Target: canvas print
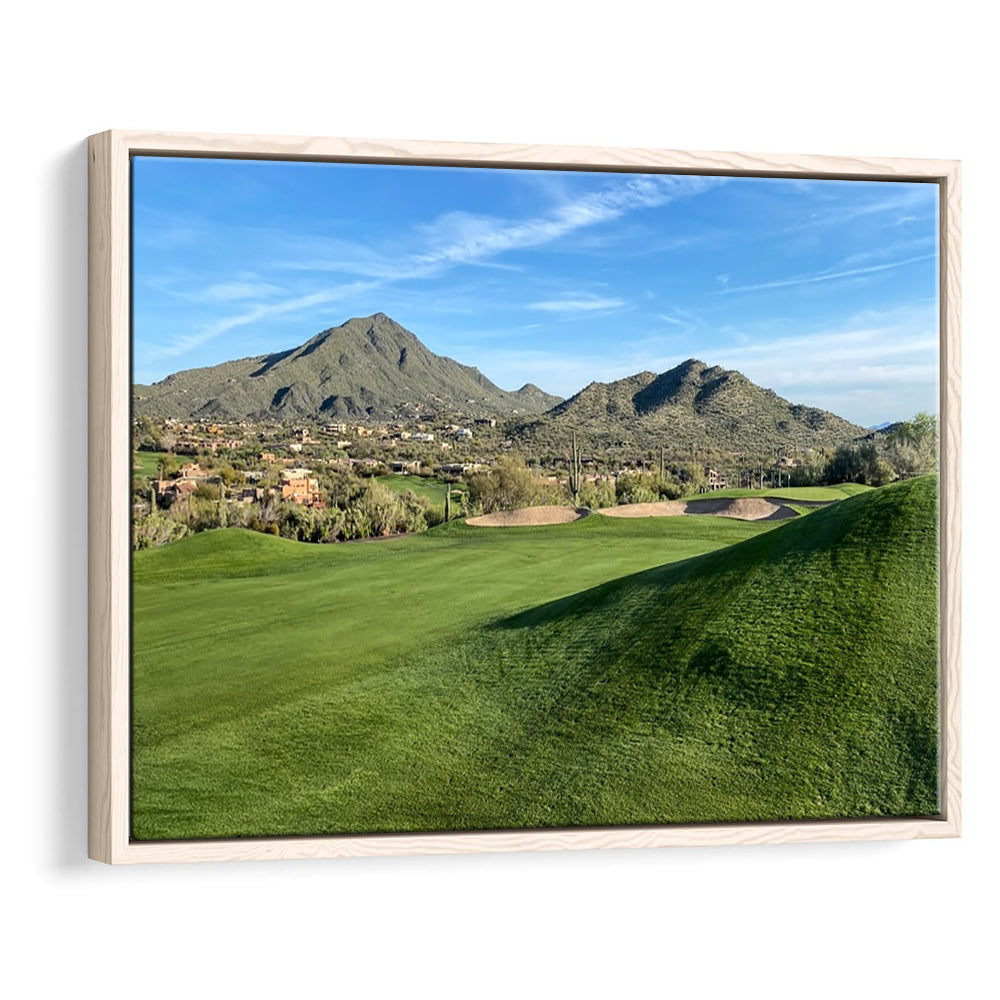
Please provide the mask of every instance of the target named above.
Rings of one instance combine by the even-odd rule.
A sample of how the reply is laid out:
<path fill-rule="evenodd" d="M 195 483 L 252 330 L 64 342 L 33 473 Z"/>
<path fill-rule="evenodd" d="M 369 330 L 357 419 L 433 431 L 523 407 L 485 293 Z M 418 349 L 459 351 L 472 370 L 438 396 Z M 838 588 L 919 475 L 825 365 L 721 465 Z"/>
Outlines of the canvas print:
<path fill-rule="evenodd" d="M 132 157 L 131 833 L 135 841 L 930 816 L 939 815 L 938 463 L 939 311 L 938 187 L 934 183 L 143 156 Z"/>

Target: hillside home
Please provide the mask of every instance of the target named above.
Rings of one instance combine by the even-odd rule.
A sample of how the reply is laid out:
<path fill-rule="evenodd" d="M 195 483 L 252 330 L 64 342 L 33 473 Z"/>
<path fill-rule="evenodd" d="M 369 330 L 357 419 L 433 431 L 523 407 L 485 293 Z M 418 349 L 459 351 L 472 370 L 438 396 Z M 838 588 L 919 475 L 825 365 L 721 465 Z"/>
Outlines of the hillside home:
<path fill-rule="evenodd" d="M 237 505 L 244 506 L 254 502 L 259 502 L 263 500 L 265 492 L 263 488 L 257 487 L 247 486 L 239 489 L 233 500 Z"/>
<path fill-rule="evenodd" d="M 389 463 L 390 471 L 394 473 L 401 473 L 406 474 L 419 472 L 421 467 L 421 461 L 413 460 L 415 461 L 394 461 Z"/>
<path fill-rule="evenodd" d="M 154 481 L 154 489 L 157 500 L 160 504 L 168 506 L 193 494 L 201 483 L 195 479 L 172 479 Z"/>
<path fill-rule="evenodd" d="M 727 488 L 727 481 L 724 473 L 719 473 L 717 470 L 707 467 L 705 473 L 707 480 L 706 486 L 709 491 L 722 490 Z"/>
<path fill-rule="evenodd" d="M 486 467 L 482 464 L 483 463 L 450 463 L 441 465 L 440 470 L 443 474 L 458 475 L 478 471 Z"/>
<path fill-rule="evenodd" d="M 319 507 L 324 506 L 319 489 L 318 480 L 310 476 L 310 470 L 302 469 L 286 469 L 281 472 L 281 481 L 275 492 L 281 499 L 306 506 Z"/>

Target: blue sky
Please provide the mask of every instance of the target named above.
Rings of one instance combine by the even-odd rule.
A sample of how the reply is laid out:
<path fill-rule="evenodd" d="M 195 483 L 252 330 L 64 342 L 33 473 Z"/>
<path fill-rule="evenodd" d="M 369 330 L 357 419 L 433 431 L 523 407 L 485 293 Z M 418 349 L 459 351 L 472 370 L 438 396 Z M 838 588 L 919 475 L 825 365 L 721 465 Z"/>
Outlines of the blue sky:
<path fill-rule="evenodd" d="M 134 374 L 137 382 L 154 382 L 174 371 L 290 348 L 351 317 L 383 311 L 415 333 L 430 349 L 476 367 L 506 390 L 530 382 L 567 397 L 592 380 L 606 381 L 644 370 L 660 372 L 690 357 L 736 369 L 792 401 L 821 406 L 866 426 L 937 409 L 937 188 L 932 184 L 740 178 L 138 157 L 133 162 L 134 275 Z"/>

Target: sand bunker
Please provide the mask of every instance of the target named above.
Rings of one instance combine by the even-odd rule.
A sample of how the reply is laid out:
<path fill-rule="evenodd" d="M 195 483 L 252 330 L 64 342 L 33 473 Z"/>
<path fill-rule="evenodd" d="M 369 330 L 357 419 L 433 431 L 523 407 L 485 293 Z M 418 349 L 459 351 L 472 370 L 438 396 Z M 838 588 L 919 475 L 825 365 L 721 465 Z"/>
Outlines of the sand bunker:
<path fill-rule="evenodd" d="M 796 512 L 787 507 L 759 497 L 699 499 L 684 501 L 666 501 L 623 505 L 601 509 L 599 513 L 609 516 L 623 518 L 692 515 L 720 516 L 746 520 L 778 520 L 797 516 Z"/>
<path fill-rule="evenodd" d="M 536 506 L 521 509 L 497 512 L 467 519 L 467 523 L 474 526 L 499 527 L 548 525 L 572 522 L 586 516 L 591 512 L 584 508 L 572 508 L 556 506 Z"/>

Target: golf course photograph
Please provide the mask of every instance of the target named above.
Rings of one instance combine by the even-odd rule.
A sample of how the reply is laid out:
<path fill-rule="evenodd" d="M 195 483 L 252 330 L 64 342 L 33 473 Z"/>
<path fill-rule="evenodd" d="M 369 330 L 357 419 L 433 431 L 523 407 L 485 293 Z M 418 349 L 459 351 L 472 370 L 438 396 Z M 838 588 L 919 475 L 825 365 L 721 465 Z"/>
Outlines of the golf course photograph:
<path fill-rule="evenodd" d="M 934 183 L 135 155 L 132 162 L 130 837 L 137 842 L 938 817 L 942 813 L 939 210 Z"/>

